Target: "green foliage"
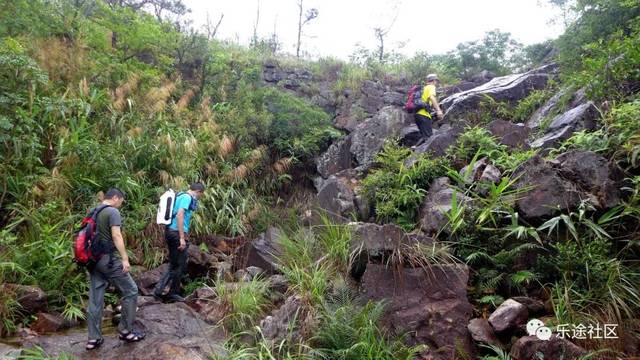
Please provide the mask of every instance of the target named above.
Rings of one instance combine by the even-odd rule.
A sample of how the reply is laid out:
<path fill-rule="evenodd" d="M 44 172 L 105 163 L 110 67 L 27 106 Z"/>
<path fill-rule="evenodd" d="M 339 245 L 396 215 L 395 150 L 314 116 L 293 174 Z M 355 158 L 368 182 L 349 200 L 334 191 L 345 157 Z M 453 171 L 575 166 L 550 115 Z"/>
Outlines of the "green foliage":
<path fill-rule="evenodd" d="M 550 90 L 534 90 L 525 98 L 518 102 L 518 103 L 515 107 L 513 114 L 512 121 L 517 122 L 523 122 L 529 119 L 533 112 L 541 106 L 551 97 L 552 93 Z"/>
<path fill-rule="evenodd" d="M 573 133 L 571 137 L 563 142 L 558 148 L 552 150 L 550 154 L 555 155 L 560 154 L 569 150 L 574 149 L 590 151 L 601 153 L 609 150 L 609 139 L 606 133 L 602 129 L 596 130 L 598 131 L 589 132 L 585 130 Z"/>
<path fill-rule="evenodd" d="M 277 151 L 284 155 L 306 160 L 316 154 L 331 140 L 337 137 L 341 134 L 333 129 L 329 115 L 317 107 L 312 105 L 306 101 L 291 94 L 272 88 L 265 88 L 258 101 L 265 104 L 266 108 L 273 118 L 267 130 L 267 137 L 264 142 L 274 144 Z"/>
<path fill-rule="evenodd" d="M 476 74 L 483 70 L 488 70 L 500 75 L 507 74 L 519 61 L 517 58 L 523 46 L 511 38 L 510 33 L 504 33 L 497 29 L 486 32 L 484 38 L 478 41 L 465 42 L 458 45 L 455 52 L 456 57 L 459 62 L 464 75 L 468 76 Z"/>
<path fill-rule="evenodd" d="M 593 54 L 587 44 L 606 43 L 620 34 L 630 35 L 640 14 L 640 7 L 636 0 L 579 0 L 571 9 L 574 20 L 558 41 L 561 52 L 560 59 L 565 66 L 572 68 L 580 67 L 582 60 L 588 60 Z M 610 58 L 616 58 L 617 54 Z"/>
<path fill-rule="evenodd" d="M 455 145 L 447 149 L 447 156 L 451 158 L 453 164 L 468 164 L 474 156 L 479 159 L 485 156 L 493 160 L 499 158 L 502 154 L 506 153 L 506 146 L 498 143 L 495 137 L 490 134 L 488 130 L 482 127 L 476 126 L 467 128 L 458 138 Z"/>
<path fill-rule="evenodd" d="M 483 94 L 482 98 L 479 102 L 475 111 L 469 115 L 473 124 L 487 124 L 496 119 L 504 119 L 502 120 L 510 119 L 512 115 L 512 111 L 511 107 L 507 102 L 501 101 L 497 101 L 487 94 Z"/>
<path fill-rule="evenodd" d="M 402 343 L 400 339 L 389 340 L 389 335 L 378 326 L 384 311 L 384 305 L 380 303 L 368 302 L 363 306 L 358 306 L 350 298 L 342 298 L 337 301 L 325 303 L 320 318 L 321 324 L 315 332 L 312 341 L 317 347 L 312 350 L 312 356 L 319 358 L 326 358 L 346 360 L 367 359 L 404 359 L 408 360 L 414 358 L 422 348 L 421 346 L 408 347 Z"/>
<path fill-rule="evenodd" d="M 605 126 L 607 130 L 607 136 L 610 141 L 610 148 L 616 149 L 615 157 L 622 160 L 621 162 L 634 167 L 638 167 L 640 156 L 640 126 L 637 120 L 640 116 L 640 100 L 634 99 L 633 101 L 621 104 L 620 106 L 615 107 L 605 119 Z"/>
<path fill-rule="evenodd" d="M 217 284 L 214 289 L 217 296 L 227 307 L 223 321 L 224 326 L 235 334 L 253 326 L 265 312 L 269 303 L 268 296 L 269 292 L 267 283 L 263 280 L 255 277 L 252 281 L 244 283 L 227 283 L 221 282 Z"/>
<path fill-rule="evenodd" d="M 312 303 L 317 304 L 321 302 L 330 285 L 330 281 L 339 270 L 331 261 L 318 261 L 324 254 L 324 246 L 331 244 L 334 241 L 320 241 L 314 234 L 310 234 L 300 230 L 292 235 L 281 236 L 280 241 L 282 252 L 278 260 L 282 267 L 281 270 L 285 276 L 297 293 L 301 294 Z"/>
<path fill-rule="evenodd" d="M 416 220 L 418 206 L 424 197 L 426 191 L 433 180 L 447 173 L 447 160 L 442 158 L 431 159 L 423 155 L 411 166 L 407 167 L 403 164 L 412 151 L 408 149 L 399 147 L 389 142 L 376 157 L 377 169 L 372 171 L 362 182 L 364 191 L 373 202 L 378 219 L 385 222 L 394 222 L 407 229 L 413 228 Z"/>

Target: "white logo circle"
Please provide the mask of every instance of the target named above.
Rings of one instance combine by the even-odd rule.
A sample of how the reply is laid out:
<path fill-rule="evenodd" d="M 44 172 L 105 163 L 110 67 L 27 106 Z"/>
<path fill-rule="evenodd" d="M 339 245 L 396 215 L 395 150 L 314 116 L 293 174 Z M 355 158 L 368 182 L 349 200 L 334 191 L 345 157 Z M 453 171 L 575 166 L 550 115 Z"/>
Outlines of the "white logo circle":
<path fill-rule="evenodd" d="M 537 319 L 531 319 L 527 324 L 526 326 L 527 332 L 529 336 L 535 336 L 536 334 L 537 329 L 541 327 L 544 327 L 544 323 L 541 321 Z"/>
<path fill-rule="evenodd" d="M 545 326 L 541 327 L 539 327 L 536 331 L 536 335 L 540 340 L 547 341 L 551 338 L 552 334 L 552 333 L 551 329 Z"/>

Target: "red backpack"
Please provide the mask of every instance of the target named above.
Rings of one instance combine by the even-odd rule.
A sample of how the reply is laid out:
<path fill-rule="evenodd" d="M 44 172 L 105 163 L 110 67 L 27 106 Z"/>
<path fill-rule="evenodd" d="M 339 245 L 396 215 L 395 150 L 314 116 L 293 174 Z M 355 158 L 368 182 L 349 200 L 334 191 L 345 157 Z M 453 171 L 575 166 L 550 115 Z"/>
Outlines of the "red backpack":
<path fill-rule="evenodd" d="M 419 85 L 413 85 L 409 90 L 407 97 L 407 100 L 404 106 L 405 111 L 412 113 L 416 111 L 415 99 L 415 95 L 417 91 L 421 86 Z"/>
<path fill-rule="evenodd" d="M 80 266 L 86 266 L 98 260 L 97 255 L 92 253 L 93 241 L 95 238 L 97 227 L 96 219 L 102 210 L 111 206 L 105 205 L 100 207 L 96 207 L 93 211 L 82 220 L 80 229 L 76 235 L 74 241 L 74 262 Z"/>

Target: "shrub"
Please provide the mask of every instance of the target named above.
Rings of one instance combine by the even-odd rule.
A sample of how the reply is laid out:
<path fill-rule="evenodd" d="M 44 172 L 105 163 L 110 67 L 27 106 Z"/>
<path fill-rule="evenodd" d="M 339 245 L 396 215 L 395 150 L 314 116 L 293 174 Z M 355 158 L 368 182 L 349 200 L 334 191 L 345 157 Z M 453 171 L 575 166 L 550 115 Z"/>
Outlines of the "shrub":
<path fill-rule="evenodd" d="M 389 334 L 382 330 L 378 325 L 383 314 L 385 306 L 381 303 L 368 302 L 363 306 L 358 306 L 347 298 L 334 303 L 328 302 L 324 304 L 320 319 L 321 323 L 314 333 L 312 341 L 317 347 L 311 351 L 311 354 L 320 358 L 326 358 L 346 360 L 367 359 L 389 359 L 413 359 L 422 348 L 422 346 L 408 347 L 402 343 L 400 339 L 389 340 Z"/>
<path fill-rule="evenodd" d="M 493 160 L 498 158 L 506 153 L 506 146 L 498 143 L 495 137 L 492 136 L 487 129 L 477 126 L 473 127 L 467 127 L 463 133 L 458 138 L 454 146 L 447 149 L 447 156 L 452 159 L 452 163 L 462 166 L 468 164 L 474 156 L 478 159 L 486 156 Z"/>
<path fill-rule="evenodd" d="M 513 114 L 512 121 L 517 122 L 523 122 L 529 119 L 533 112 L 545 103 L 551 96 L 551 90 L 534 90 L 525 98 L 520 101 L 515 107 Z"/>
<path fill-rule="evenodd" d="M 421 156 L 416 163 L 409 167 L 404 166 L 404 162 L 411 153 L 409 149 L 399 147 L 389 142 L 376 157 L 377 169 L 372 171 L 362 182 L 364 192 L 373 202 L 378 219 L 387 222 L 394 222 L 406 229 L 411 229 L 415 224 L 418 207 L 432 181 L 438 177 L 446 175 L 448 162 L 444 158 L 431 159 L 425 156 Z"/>

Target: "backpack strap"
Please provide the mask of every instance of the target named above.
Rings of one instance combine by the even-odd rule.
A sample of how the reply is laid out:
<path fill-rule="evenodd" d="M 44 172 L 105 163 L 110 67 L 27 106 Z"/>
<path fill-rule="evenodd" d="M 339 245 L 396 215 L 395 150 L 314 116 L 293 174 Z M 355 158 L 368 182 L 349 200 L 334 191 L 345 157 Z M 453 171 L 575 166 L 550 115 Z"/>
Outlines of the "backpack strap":
<path fill-rule="evenodd" d="M 92 217 L 94 221 L 96 221 L 98 216 L 101 211 L 109 207 L 113 207 L 110 205 L 102 204 L 104 205 L 99 206 L 95 208 L 94 209 L 91 216 Z"/>
<path fill-rule="evenodd" d="M 174 208 L 175 207 L 175 203 L 177 203 L 178 198 L 183 195 L 189 195 L 191 199 L 191 201 L 193 201 L 193 197 L 191 197 L 191 195 L 186 192 L 179 192 L 176 196 L 174 204 Z M 172 220 L 177 216 L 177 212 L 173 212 L 172 210 Z M 168 226 L 171 224 L 167 225 Z"/>

